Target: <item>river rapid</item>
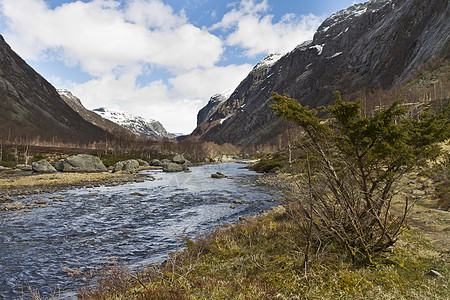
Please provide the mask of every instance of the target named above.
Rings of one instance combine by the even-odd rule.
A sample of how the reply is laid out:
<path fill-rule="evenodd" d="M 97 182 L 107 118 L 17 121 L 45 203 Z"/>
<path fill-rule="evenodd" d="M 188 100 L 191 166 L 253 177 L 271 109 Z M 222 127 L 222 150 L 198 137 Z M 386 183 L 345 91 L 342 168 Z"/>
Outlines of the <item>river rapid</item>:
<path fill-rule="evenodd" d="M 18 299 L 27 294 L 28 287 L 40 292 L 44 299 L 53 294 L 60 295 L 68 299 L 76 299 L 75 288 L 78 283 L 64 271 L 63 267 L 85 271 L 95 267 L 109 259 L 115 258 L 134 268 L 139 268 L 152 263 L 161 262 L 166 258 L 168 253 L 175 250 L 182 236 L 192 238 L 206 231 L 212 230 L 217 226 L 237 221 L 240 216 L 252 215 L 276 205 L 272 200 L 276 194 L 270 188 L 255 185 L 251 177 L 257 173 L 241 168 L 245 165 L 235 163 L 191 167 L 190 173 L 165 173 L 153 170 L 141 171 L 152 175 L 156 179 L 138 183 L 133 183 L 112 187 L 100 187 L 85 189 L 79 189 L 53 194 L 45 194 L 19 200 L 23 202 L 47 202 L 46 205 L 37 205 L 32 211 L 0 211 L 0 299 Z M 232 178 L 218 179 L 211 178 L 211 173 L 221 172 Z"/>

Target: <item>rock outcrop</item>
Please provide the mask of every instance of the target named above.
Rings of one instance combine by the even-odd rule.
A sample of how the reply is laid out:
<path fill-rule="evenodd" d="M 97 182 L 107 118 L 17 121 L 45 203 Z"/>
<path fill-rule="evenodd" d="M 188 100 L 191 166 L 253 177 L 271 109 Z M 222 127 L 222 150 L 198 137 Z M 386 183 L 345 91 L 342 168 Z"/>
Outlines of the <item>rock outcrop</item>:
<path fill-rule="evenodd" d="M 281 122 L 273 113 L 270 108 L 272 93 L 287 94 L 313 109 L 334 102 L 333 91 L 340 90 L 347 101 L 365 97 L 364 91 L 385 91 L 395 88 L 397 84 L 411 77 L 418 68 L 433 57 L 448 59 L 449 55 L 450 24 L 448 20 L 449 12 L 448 0 L 373 0 L 363 4 L 357 4 L 334 14 L 324 21 L 317 30 L 312 41 L 307 41 L 283 56 L 276 59 L 267 58 L 255 67 L 225 102 L 221 104 L 213 114 L 196 128 L 192 135 L 199 136 L 200 140 L 241 145 L 250 145 L 272 141 L 283 129 Z"/>
<path fill-rule="evenodd" d="M 105 172 L 108 170 L 98 157 L 90 155 L 84 154 L 79 154 L 72 156 L 60 160 L 56 163 L 55 167 L 57 171 L 64 172 Z"/>

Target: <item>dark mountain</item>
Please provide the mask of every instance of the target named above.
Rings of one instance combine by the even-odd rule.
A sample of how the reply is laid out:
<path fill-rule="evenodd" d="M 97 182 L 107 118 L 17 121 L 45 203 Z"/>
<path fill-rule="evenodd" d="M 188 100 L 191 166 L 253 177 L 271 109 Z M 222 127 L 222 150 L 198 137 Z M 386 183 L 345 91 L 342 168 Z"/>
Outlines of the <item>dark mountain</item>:
<path fill-rule="evenodd" d="M 198 126 L 192 135 L 200 136 L 200 140 L 213 141 L 219 143 L 229 142 L 239 145 L 248 145 L 266 142 L 272 139 L 281 131 L 281 123 L 268 107 L 271 103 L 272 92 L 287 93 L 292 97 L 300 100 L 301 104 L 314 108 L 334 102 L 332 92 L 339 89 L 347 101 L 363 96 L 363 92 L 376 90 L 387 91 L 408 80 L 420 66 L 435 57 L 448 60 L 450 31 L 449 4 L 448 0 L 373 0 L 363 4 L 357 4 L 332 15 L 321 24 L 312 41 L 300 45 L 271 65 L 258 64 L 225 102 L 218 107 L 211 117 Z"/>
<path fill-rule="evenodd" d="M 63 101 L 54 87 L 35 71 L 11 49 L 2 36 L 0 36 L 0 133 L 3 140 L 7 135 L 10 139 L 19 138 L 32 139 L 38 137 L 45 139 L 55 138 L 61 141 L 78 141 L 87 142 L 104 139 L 108 133 L 102 129 L 88 122 Z"/>

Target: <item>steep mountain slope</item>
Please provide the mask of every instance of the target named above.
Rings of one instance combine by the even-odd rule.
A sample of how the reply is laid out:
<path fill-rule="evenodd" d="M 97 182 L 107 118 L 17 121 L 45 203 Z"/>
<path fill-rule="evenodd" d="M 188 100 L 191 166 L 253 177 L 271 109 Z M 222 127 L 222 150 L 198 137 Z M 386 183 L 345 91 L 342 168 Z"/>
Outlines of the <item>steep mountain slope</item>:
<path fill-rule="evenodd" d="M 17 138 L 30 140 L 39 136 L 45 139 L 54 138 L 64 141 L 82 141 L 86 142 L 103 139 L 107 133 L 102 129 L 86 121 L 61 99 L 54 87 L 35 71 L 11 49 L 2 36 L 0 38 L 0 139 L 13 139 Z"/>
<path fill-rule="evenodd" d="M 166 139 L 170 139 L 175 138 L 175 135 L 168 133 L 161 123 L 157 121 L 153 120 L 146 120 L 141 117 L 132 115 L 128 113 L 115 111 L 103 107 L 92 110 L 98 114 L 102 117 L 111 121 L 139 136 L 145 137 L 157 140 Z"/>
<path fill-rule="evenodd" d="M 388 90 L 393 88 L 402 81 L 409 78 L 418 67 L 435 56 L 448 59 L 450 25 L 449 18 L 449 3 L 445 0 L 373 0 L 363 4 L 357 4 L 332 15 L 321 24 L 312 41 L 300 45 L 295 49 L 267 67 L 256 66 L 231 95 L 210 118 L 198 126 L 192 135 L 198 135 L 201 139 L 220 143 L 229 142 L 240 145 L 248 145 L 266 142 L 278 134 L 281 130 L 280 122 L 268 107 L 273 92 L 285 93 L 297 99 L 304 105 L 315 107 L 333 103 L 333 90 L 340 90 L 348 100 L 363 96 L 361 91 Z"/>
<path fill-rule="evenodd" d="M 57 91 L 63 100 L 75 111 L 83 118 L 87 121 L 107 131 L 116 136 L 127 137 L 132 137 L 134 134 L 130 131 L 115 123 L 109 120 L 102 117 L 98 114 L 92 111 L 85 108 L 81 102 L 80 99 L 73 95 L 69 90 L 65 89 L 57 89 Z"/>

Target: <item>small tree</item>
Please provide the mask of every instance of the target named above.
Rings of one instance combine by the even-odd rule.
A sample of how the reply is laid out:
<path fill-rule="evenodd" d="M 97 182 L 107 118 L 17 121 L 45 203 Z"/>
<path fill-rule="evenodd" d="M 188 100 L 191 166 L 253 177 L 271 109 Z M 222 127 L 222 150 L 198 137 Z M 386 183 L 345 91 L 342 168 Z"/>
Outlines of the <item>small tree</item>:
<path fill-rule="evenodd" d="M 373 257 L 395 243 L 412 205 L 408 198 L 403 205 L 403 212 L 398 216 L 393 216 L 391 210 L 392 199 L 397 191 L 399 181 L 404 174 L 434 158 L 439 154 L 439 147 L 434 144 L 449 137 L 448 110 L 438 116 L 424 116 L 418 121 L 404 118 L 406 111 L 401 106 L 401 101 L 396 102 L 386 109 L 376 111 L 372 117 L 364 117 L 361 113 L 362 106 L 361 101 L 346 103 L 342 101 L 340 93 L 335 91 L 336 103 L 323 110 L 331 116 L 329 120 L 322 120 L 316 117 L 317 111 L 303 106 L 296 100 L 286 95 L 273 94 L 274 103 L 271 107 L 277 116 L 290 120 L 301 126 L 309 139 L 303 143 L 308 156 L 308 174 L 303 181 L 296 182 L 303 190 L 290 197 L 288 208 L 308 241 L 319 243 L 326 242 L 345 250 L 353 260 L 364 260 L 371 264 Z"/>

